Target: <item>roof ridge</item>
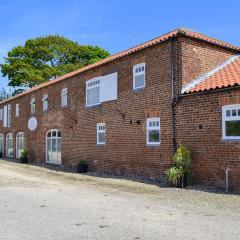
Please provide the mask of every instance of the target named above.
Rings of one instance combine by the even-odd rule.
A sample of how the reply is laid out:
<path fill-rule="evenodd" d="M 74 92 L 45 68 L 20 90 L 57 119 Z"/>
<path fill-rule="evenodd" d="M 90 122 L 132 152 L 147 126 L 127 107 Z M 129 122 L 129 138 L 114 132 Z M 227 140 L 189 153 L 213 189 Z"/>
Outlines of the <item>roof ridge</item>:
<path fill-rule="evenodd" d="M 240 57 L 240 55 L 236 55 L 232 56 L 228 59 L 219 65 L 215 67 L 211 70 L 199 76 L 195 79 L 193 80 L 189 83 L 183 85 L 182 87 L 181 94 L 187 93 L 190 89 L 196 87 L 196 86 L 204 81 L 210 77 L 224 68 L 228 65 L 230 64 Z"/>

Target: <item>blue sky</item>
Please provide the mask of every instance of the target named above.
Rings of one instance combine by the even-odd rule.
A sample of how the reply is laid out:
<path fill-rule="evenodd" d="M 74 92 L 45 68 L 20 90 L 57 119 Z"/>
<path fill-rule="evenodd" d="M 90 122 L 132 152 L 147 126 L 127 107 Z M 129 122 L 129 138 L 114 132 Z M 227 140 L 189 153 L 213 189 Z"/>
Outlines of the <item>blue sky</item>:
<path fill-rule="evenodd" d="M 112 54 L 121 51 L 165 33 L 179 27 L 186 27 L 213 37 L 230 42 L 236 45 L 240 45 L 240 19 L 239 15 L 240 1 L 236 0 L 221 1 L 211 0 L 201 0 L 197 1 L 189 0 L 173 0 L 169 1 L 151 0 L 114 0 L 66 0 L 0 0 L 0 62 L 3 62 L 3 58 L 12 47 L 22 44 L 28 39 L 49 34 L 59 34 L 69 38 L 82 44 L 98 45 L 106 49 Z M 7 86 L 7 79 L 0 78 L 0 87 Z"/>

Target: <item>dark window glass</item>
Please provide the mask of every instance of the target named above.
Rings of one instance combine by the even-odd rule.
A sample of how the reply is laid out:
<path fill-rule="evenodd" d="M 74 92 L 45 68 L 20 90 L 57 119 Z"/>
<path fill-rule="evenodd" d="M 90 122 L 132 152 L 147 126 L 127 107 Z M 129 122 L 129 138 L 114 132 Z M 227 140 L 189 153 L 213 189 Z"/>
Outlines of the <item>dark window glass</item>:
<path fill-rule="evenodd" d="M 156 142 L 159 142 L 159 130 L 149 130 L 149 142 L 154 142 L 152 143 Z"/>
<path fill-rule="evenodd" d="M 226 121 L 226 136 L 240 136 L 240 120 L 236 121 Z"/>
<path fill-rule="evenodd" d="M 231 116 L 231 111 L 229 110 L 226 111 L 226 116 L 229 116 L 227 117 Z"/>

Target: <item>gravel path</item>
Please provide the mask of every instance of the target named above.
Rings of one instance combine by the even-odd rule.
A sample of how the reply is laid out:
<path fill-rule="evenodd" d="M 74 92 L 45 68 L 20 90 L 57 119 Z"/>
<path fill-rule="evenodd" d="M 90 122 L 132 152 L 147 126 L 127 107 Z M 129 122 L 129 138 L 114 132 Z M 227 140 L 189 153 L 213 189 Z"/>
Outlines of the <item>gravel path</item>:
<path fill-rule="evenodd" d="M 125 180 L 109 179 L 53 171 L 38 167 L 13 163 L 1 160 L 0 165 L 0 240 L 34 240 L 43 239 L 56 240 L 61 239 L 106 240 L 123 240 L 134 239 L 157 240 L 166 239 L 171 240 L 182 239 L 191 240 L 206 239 L 210 240 L 231 239 L 236 240 L 240 239 L 240 196 L 236 195 L 215 194 L 202 191 L 166 188 Z"/>

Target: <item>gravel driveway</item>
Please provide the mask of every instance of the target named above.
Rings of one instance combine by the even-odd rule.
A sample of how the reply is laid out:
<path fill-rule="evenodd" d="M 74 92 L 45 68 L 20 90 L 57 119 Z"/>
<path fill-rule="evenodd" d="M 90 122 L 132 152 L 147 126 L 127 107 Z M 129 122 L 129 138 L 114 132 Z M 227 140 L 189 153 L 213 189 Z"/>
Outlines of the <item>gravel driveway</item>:
<path fill-rule="evenodd" d="M 141 239 L 150 240 L 202 239 L 206 240 L 231 239 L 235 240 L 240 239 L 240 196 L 234 195 L 217 194 L 194 190 L 184 190 L 165 188 L 124 180 L 100 178 L 75 174 L 58 172 L 28 165 L 23 165 L 0 160 L 0 240 L 33 240 L 44 239 L 55 240 L 59 239 L 94 240 L 102 239 L 115 240 Z"/>

